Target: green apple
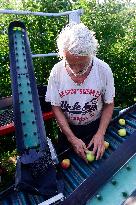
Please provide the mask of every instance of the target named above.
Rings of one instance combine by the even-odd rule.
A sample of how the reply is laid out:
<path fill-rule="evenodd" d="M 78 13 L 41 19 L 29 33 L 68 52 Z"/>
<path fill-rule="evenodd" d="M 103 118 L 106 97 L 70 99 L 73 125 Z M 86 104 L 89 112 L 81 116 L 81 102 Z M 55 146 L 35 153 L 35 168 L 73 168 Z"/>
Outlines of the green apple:
<path fill-rule="evenodd" d="M 119 119 L 119 121 L 118 121 L 120 125 L 125 125 L 126 121 L 125 123 L 125 119 Z"/>
<path fill-rule="evenodd" d="M 95 157 L 92 151 L 87 151 L 86 154 L 86 158 L 88 162 L 90 162 L 94 161 Z"/>
<path fill-rule="evenodd" d="M 118 131 L 119 136 L 123 137 L 126 136 L 126 129 L 124 128 L 120 129 Z"/>
<path fill-rule="evenodd" d="M 105 141 L 104 140 L 104 145 L 105 149 L 108 149 L 109 145 L 109 142 Z"/>
<path fill-rule="evenodd" d="M 64 169 L 65 169 L 69 168 L 71 163 L 70 164 L 70 159 L 63 159 L 61 163 L 61 167 Z"/>

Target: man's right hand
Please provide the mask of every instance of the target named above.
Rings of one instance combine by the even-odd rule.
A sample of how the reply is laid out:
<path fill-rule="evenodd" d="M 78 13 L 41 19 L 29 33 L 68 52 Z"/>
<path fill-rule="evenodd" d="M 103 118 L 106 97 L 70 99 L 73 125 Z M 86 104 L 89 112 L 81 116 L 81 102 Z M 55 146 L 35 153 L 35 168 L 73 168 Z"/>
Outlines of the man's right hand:
<path fill-rule="evenodd" d="M 85 144 L 82 140 L 77 138 L 74 134 L 70 128 L 67 120 L 63 112 L 62 111 L 60 106 L 52 106 L 53 111 L 55 115 L 55 116 L 60 128 L 65 135 L 66 135 L 68 140 L 71 144 L 72 145 L 75 152 L 83 159 L 87 162 L 86 155 L 86 151 L 89 149 L 87 149 Z"/>
<path fill-rule="evenodd" d="M 84 160 L 86 161 L 87 164 L 88 162 L 86 158 L 86 151 L 88 150 L 85 144 L 81 139 L 75 138 L 71 143 L 75 152 Z"/>

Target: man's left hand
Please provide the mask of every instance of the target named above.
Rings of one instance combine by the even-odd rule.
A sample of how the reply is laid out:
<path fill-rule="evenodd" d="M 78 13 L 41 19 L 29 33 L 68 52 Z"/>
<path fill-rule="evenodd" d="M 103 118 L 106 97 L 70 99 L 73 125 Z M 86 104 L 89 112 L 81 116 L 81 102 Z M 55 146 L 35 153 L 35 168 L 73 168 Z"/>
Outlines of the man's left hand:
<path fill-rule="evenodd" d="M 87 147 L 89 149 L 93 144 L 93 154 L 95 155 L 96 153 L 96 160 L 100 159 L 100 157 L 101 159 L 103 155 L 105 150 L 104 141 L 104 136 L 103 136 L 98 133 L 96 133 L 93 137 L 91 141 L 90 142 Z"/>

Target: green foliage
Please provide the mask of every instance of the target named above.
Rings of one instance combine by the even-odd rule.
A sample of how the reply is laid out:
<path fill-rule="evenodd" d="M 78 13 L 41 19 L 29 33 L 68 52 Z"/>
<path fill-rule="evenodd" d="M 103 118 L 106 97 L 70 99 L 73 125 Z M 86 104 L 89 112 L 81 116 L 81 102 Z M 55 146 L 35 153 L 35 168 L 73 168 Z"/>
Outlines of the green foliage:
<path fill-rule="evenodd" d="M 136 10 L 136 4 L 130 4 L 120 3 L 115 0 L 110 0 L 103 4 L 99 4 L 94 0 L 74 0 L 72 4 L 67 0 L 61 0 L 57 1 L 51 0 L 34 0 L 14 1 L 16 0 L 9 1 L 3 0 L 1 4 L 1 8 L 12 9 L 47 12 L 60 12 L 75 9 L 84 8 L 84 14 L 81 18 L 82 22 L 85 23 L 88 27 L 96 32 L 96 36 L 100 45 L 98 53 L 98 57 L 108 63 L 111 67 L 113 71 L 115 79 L 116 95 L 115 102 L 116 106 L 128 106 L 134 103 L 133 99 L 136 97 L 136 68 L 135 64 L 136 54 L 135 50 L 136 46 L 136 42 L 135 38 L 136 34 L 136 22 L 135 18 Z M 20 20 L 24 22 L 28 32 L 31 48 L 33 54 L 56 52 L 56 38 L 60 30 L 67 22 L 67 17 L 57 17 L 59 18 L 27 15 L 14 15 L 0 14 L 0 43 L 1 47 L 0 52 L 0 77 L 1 75 L 0 87 L 1 91 L 0 96 L 6 96 L 11 94 L 10 84 L 11 84 L 10 76 L 9 72 L 8 43 L 7 29 L 10 22 L 16 20 Z M 58 61 L 58 57 L 49 57 L 45 58 L 34 58 L 33 61 L 35 70 L 35 74 L 38 84 L 46 84 L 48 79 L 49 73 L 54 64 Z"/>
<path fill-rule="evenodd" d="M 0 191 L 2 191 L 7 188 L 14 179 L 15 172 L 16 164 L 16 159 L 17 153 L 15 148 L 12 152 L 8 151 L 3 152 L 5 153 L 0 153 L 0 170 L 1 174 L 0 172 L 1 180 L 0 187 Z"/>
<path fill-rule="evenodd" d="M 135 50 L 136 48 L 136 38 L 135 40 L 136 32 L 136 22 L 135 18 L 136 12 L 136 4 L 131 4 L 119 3 L 115 0 L 109 1 L 105 1 L 108 3 L 100 4 L 96 3 L 96 1 L 79 0 L 74 4 L 74 8 L 78 8 L 82 7 L 85 13 L 82 18 L 82 22 L 84 22 L 88 27 L 96 32 L 96 38 L 98 39 L 100 46 L 98 52 L 98 57 L 108 63 L 112 69 L 114 75 L 115 81 L 116 93 L 115 102 L 116 106 L 128 106 L 134 103 L 133 99 L 136 95 L 136 62 L 135 64 L 136 54 Z"/>
<path fill-rule="evenodd" d="M 8 55 L 9 51 L 8 46 L 8 27 L 10 22 L 15 20 L 19 20 L 24 22 L 26 26 L 29 38 L 32 54 L 36 54 L 56 52 L 56 38 L 58 34 L 61 29 L 68 21 L 67 17 L 48 17 L 28 15 L 14 15 L 0 14 L 1 18 L 0 19 L 0 43 L 1 47 L 0 52 L 0 74 L 1 78 L 0 85 L 1 92 L 0 93 L 0 97 L 11 95 L 11 84 L 9 66 L 9 59 Z M 61 12 L 72 9 L 70 1 L 59 0 L 61 1 L 48 0 L 44 0 L 40 1 L 36 0 L 35 1 L 31 0 L 27 0 L 23 1 L 19 1 L 18 5 L 14 5 L 16 1 L 12 1 L 12 3 L 5 1 L 1 4 L 1 8 L 11 9 L 26 10 L 38 12 L 48 12 L 46 13 L 57 12 L 55 13 Z M 50 57 L 46 58 L 34 58 L 33 60 L 37 84 L 46 84 L 48 79 L 49 73 L 54 64 L 58 61 L 58 57 Z"/>

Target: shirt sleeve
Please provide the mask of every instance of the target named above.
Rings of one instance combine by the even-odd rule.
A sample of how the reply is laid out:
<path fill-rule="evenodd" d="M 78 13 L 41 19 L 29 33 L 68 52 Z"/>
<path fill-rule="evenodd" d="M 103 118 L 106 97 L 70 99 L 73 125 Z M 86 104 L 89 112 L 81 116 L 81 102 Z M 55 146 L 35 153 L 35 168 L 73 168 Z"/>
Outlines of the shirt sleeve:
<path fill-rule="evenodd" d="M 56 106 L 60 106 L 60 97 L 59 92 L 57 86 L 56 80 L 56 76 L 54 72 L 53 73 L 53 69 L 50 74 L 48 82 L 47 89 L 45 97 L 45 101 L 48 102 L 52 103 L 50 104 Z"/>
<path fill-rule="evenodd" d="M 104 102 L 109 104 L 113 102 L 115 95 L 115 90 L 114 81 L 113 74 L 110 67 L 108 67 L 107 72 L 105 74 L 105 86 L 104 90 L 103 97 Z"/>

